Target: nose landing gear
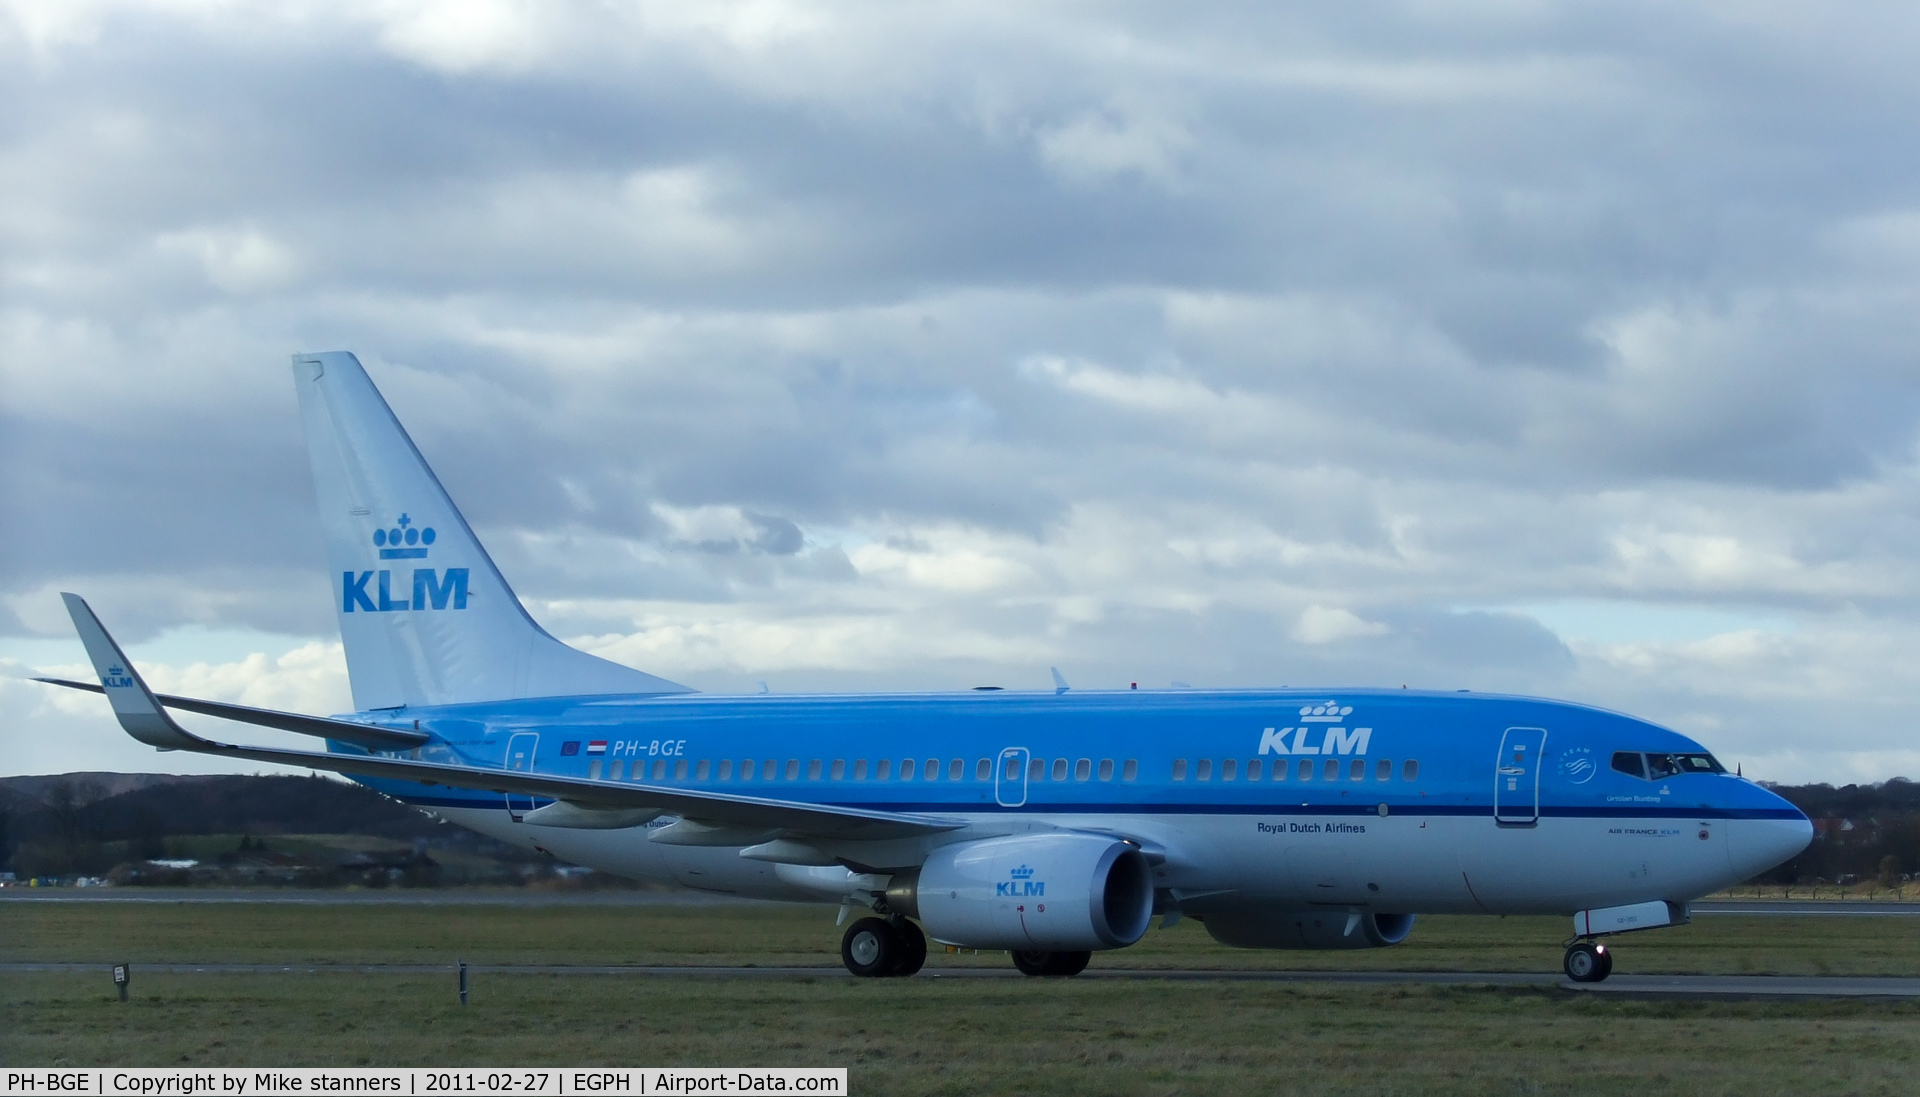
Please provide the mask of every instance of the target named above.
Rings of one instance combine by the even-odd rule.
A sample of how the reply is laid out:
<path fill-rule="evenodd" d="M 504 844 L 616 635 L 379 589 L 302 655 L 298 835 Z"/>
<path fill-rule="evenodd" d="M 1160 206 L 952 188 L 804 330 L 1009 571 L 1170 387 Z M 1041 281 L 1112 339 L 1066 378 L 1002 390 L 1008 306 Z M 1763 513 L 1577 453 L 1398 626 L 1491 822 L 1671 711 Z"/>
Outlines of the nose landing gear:
<path fill-rule="evenodd" d="M 1578 941 L 1568 946 L 1565 955 L 1563 965 L 1566 974 L 1571 981 L 1579 983 L 1595 983 L 1605 980 L 1611 972 L 1613 961 L 1611 952 L 1604 945 L 1594 941 Z"/>

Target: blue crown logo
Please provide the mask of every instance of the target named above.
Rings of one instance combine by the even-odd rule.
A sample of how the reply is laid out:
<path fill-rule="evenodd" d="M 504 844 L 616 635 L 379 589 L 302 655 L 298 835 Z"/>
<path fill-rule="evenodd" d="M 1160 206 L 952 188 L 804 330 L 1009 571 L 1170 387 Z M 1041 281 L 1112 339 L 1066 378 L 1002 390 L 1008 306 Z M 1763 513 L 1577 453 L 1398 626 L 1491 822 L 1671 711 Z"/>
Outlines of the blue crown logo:
<path fill-rule="evenodd" d="M 421 559 L 427 557 L 429 549 L 436 539 L 436 531 L 431 527 L 415 528 L 409 516 L 403 513 L 398 519 L 395 527 L 388 529 L 376 529 L 371 537 L 374 545 L 380 548 L 379 558 L 383 560 L 398 559 Z"/>
<path fill-rule="evenodd" d="M 1010 876 L 1015 879 L 1026 879 L 1031 878 L 1034 874 L 1035 870 L 1027 866 L 1023 865 L 1010 871 Z"/>

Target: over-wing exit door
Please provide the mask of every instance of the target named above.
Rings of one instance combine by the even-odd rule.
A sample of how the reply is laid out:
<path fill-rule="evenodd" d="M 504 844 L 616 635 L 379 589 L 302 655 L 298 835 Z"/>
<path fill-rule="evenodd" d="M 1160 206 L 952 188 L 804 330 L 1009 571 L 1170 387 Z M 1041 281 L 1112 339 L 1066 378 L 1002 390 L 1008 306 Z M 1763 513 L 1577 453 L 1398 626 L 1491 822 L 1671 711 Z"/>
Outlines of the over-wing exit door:
<path fill-rule="evenodd" d="M 1537 823 L 1541 761 L 1546 731 L 1538 728 L 1509 728 L 1505 733 L 1496 762 L 1495 807 L 1496 823 L 1503 825 L 1529 826 Z"/>

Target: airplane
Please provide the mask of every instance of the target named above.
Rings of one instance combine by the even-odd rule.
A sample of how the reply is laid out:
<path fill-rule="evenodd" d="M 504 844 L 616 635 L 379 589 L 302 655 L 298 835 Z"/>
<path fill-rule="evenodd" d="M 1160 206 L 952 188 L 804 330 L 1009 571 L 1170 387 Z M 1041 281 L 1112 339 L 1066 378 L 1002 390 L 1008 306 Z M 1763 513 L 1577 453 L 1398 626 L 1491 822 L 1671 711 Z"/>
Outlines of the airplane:
<path fill-rule="evenodd" d="M 324 531 L 355 712 L 326 718 L 153 693 L 83 598 L 62 595 L 100 682 L 42 681 L 104 694 L 126 733 L 156 748 L 328 770 L 486 835 L 621 876 L 742 897 L 840 904 L 843 964 L 857 977 L 908 976 L 922 968 L 930 939 L 950 947 L 1004 951 L 1027 976 L 1075 976 L 1099 953 L 1137 944 L 1151 926 L 1192 918 L 1225 945 L 1271 949 L 1359 949 L 1402 943 L 1420 914 L 1570 914 L 1563 969 L 1577 983 L 1607 978 L 1614 935 L 1686 923 L 1689 901 L 1765 871 L 1807 847 L 1813 827 L 1795 806 L 1725 768 L 1695 740 L 1656 724 L 1581 704 L 1525 697 L 1396 689 L 1075 690 L 1055 671 L 1052 691 L 969 690 L 921 694 L 715 696 L 567 647 L 532 620 L 353 353 L 296 354 L 292 366 Z M 230 744 L 187 731 L 169 709 L 318 737 L 325 751 Z"/>

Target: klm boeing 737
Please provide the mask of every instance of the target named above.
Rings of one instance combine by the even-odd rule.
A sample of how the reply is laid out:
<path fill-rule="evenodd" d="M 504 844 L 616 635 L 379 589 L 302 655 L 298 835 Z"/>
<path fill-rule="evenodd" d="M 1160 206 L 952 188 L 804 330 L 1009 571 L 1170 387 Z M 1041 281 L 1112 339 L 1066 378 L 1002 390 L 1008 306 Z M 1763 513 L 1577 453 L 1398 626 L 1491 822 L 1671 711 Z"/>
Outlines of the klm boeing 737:
<path fill-rule="evenodd" d="M 1687 921 L 1687 902 L 1774 866 L 1809 844 L 1812 825 L 1793 805 L 1725 769 L 1702 744 L 1651 723 L 1584 705 L 1521 697 L 1372 689 L 1081 692 L 994 691 L 904 695 L 709 695 L 565 646 L 531 619 L 354 355 L 296 355 L 293 369 L 331 565 L 334 598 L 356 712 L 324 718 L 153 693 L 82 598 L 63 595 L 100 684 L 45 680 L 105 694 L 126 733 L 153 747 L 335 771 L 484 834 L 623 876 L 742 896 L 833 903 L 864 914 L 844 932 L 841 958 L 856 976 L 908 976 L 921 968 L 929 942 L 1007 952 L 1027 975 L 1076 975 L 1097 952 L 1136 944 L 1154 919 L 1199 919 L 1216 940 L 1243 948 L 1346 949 L 1391 946 L 1407 938 L 1419 913 L 1571 914 L 1564 970 L 1574 981 L 1604 980 L 1613 965 L 1606 937 Z M 325 752 L 228 744 L 183 729 L 169 709 L 323 738 Z"/>

